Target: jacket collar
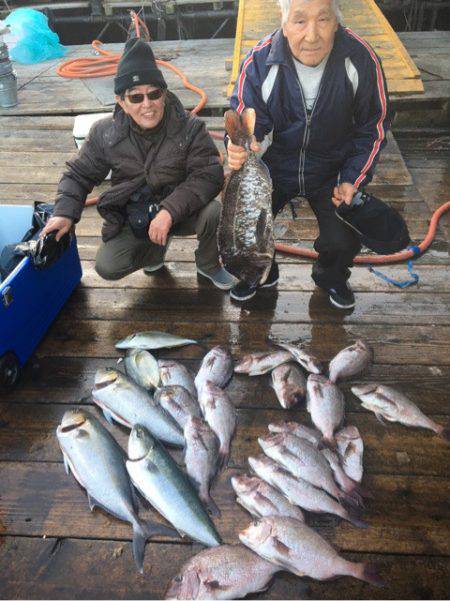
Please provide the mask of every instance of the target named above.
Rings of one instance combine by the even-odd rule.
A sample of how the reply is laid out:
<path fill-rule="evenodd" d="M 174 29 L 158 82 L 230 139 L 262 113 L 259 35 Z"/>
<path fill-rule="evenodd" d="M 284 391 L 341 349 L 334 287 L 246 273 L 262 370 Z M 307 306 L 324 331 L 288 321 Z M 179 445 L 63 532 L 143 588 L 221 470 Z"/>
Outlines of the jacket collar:
<path fill-rule="evenodd" d="M 166 136 L 170 137 L 174 137 L 185 123 L 189 117 L 186 112 L 182 104 L 176 95 L 169 91 L 167 93 L 166 107 L 167 115 L 165 127 Z M 129 136 L 131 126 L 129 117 L 123 110 L 119 104 L 116 103 L 113 114 L 113 131 L 110 140 L 111 145 L 117 144 Z"/>
<path fill-rule="evenodd" d="M 283 34 L 282 27 L 273 33 L 271 47 L 266 63 L 268 65 L 277 64 L 292 65 L 292 55 L 287 40 Z M 341 25 L 339 25 L 337 30 L 331 55 L 334 57 L 345 53 L 345 33 Z"/>

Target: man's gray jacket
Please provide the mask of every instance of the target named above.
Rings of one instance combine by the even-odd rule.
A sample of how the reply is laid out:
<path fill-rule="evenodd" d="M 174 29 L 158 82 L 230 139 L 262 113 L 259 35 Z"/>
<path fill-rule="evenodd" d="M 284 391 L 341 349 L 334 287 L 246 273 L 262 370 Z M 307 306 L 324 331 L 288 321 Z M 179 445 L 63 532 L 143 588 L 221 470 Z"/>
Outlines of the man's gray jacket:
<path fill-rule="evenodd" d="M 136 138 L 136 127 L 132 127 L 131 120 L 117 104 L 113 116 L 101 120 L 94 124 L 86 141 L 75 158 L 67 162 L 67 168 L 59 183 L 54 215 L 67 217 L 79 222 L 86 198 L 95 186 L 100 184 L 111 170 L 111 187 L 100 195 L 97 205 L 98 211 L 104 219 L 102 237 L 105 242 L 118 234 L 126 220 L 125 207 L 131 195 L 146 183 L 152 192 L 152 200 L 157 202 L 171 214 L 174 224 L 181 222 L 207 205 L 220 191 L 223 185 L 224 177 L 219 153 L 203 122 L 194 116 L 187 115 L 178 98 L 168 91 L 162 134 L 157 136 L 154 143 L 145 143 L 146 151 Z"/>

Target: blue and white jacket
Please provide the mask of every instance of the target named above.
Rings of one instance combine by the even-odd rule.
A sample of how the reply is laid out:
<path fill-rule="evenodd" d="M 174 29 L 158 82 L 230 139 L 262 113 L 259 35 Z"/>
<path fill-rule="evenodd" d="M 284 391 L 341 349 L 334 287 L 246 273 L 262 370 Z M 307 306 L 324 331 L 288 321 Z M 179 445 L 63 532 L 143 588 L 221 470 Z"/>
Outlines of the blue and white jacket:
<path fill-rule="evenodd" d="M 313 109 L 308 113 L 288 43 L 281 30 L 277 30 L 260 41 L 249 53 L 244 61 L 231 98 L 231 106 L 239 112 L 250 106 L 256 110 L 255 137 L 261 143 L 268 135 L 272 142 L 262 157 L 269 169 L 275 187 L 291 198 L 298 194 L 305 196 L 329 183 L 348 182 L 360 188 L 370 182 L 381 150 L 386 142 L 386 133 L 390 125 L 390 112 L 386 83 L 380 60 L 371 47 L 351 30 L 339 26 L 331 53 L 328 59 Z"/>

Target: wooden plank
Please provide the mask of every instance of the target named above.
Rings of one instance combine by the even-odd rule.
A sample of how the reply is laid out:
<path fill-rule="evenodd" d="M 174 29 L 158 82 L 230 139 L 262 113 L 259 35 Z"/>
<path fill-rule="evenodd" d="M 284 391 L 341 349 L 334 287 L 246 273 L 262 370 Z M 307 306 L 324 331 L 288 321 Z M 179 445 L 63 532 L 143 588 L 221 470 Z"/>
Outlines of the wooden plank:
<path fill-rule="evenodd" d="M 196 323 L 213 322 L 217 312 L 217 307 L 221 307 L 220 320 L 224 322 L 238 322 L 242 306 L 235 303 L 221 291 L 212 287 L 199 290 L 178 290 L 175 295 L 172 289 L 145 290 L 139 289 L 128 289 L 119 296 L 114 288 L 89 288 L 82 285 L 72 296 L 65 308 L 65 318 L 70 320 L 85 319 L 112 321 L 119 321 L 127 317 L 131 307 L 134 320 L 150 322 L 164 319 L 170 322 L 180 317 L 180 306 Z M 402 295 L 383 293 L 360 293 L 355 311 L 346 317 L 346 323 L 373 324 L 388 324 L 447 325 L 450 311 L 450 294 L 435 294 L 431 304 L 426 296 L 405 291 Z M 308 292 L 293 292 L 279 290 L 275 308 L 270 313 L 271 323 L 319 323 L 340 321 L 332 307 L 327 309 L 328 300 L 324 294 L 322 298 L 317 296 L 316 306 L 311 310 L 309 303 L 311 296 Z M 270 295 L 260 294 L 247 305 L 253 308 L 246 317 L 247 324 L 256 323 L 265 318 L 267 302 Z"/>
<path fill-rule="evenodd" d="M 146 550 L 145 573 L 142 577 L 136 572 L 131 553 L 131 545 L 115 541 L 60 539 L 51 538 L 45 539 L 4 537 L 0 560 L 0 569 L 3 575 L 0 585 L 0 597 L 5 598 L 38 599 L 72 599 L 75 594 L 77 599 L 145 599 L 163 599 L 169 581 L 173 578 L 187 560 L 201 549 L 200 545 L 148 544 Z M 445 557 L 429 557 L 410 555 L 388 555 L 343 553 L 348 560 L 372 562 L 380 564 L 380 572 L 386 581 L 385 588 L 376 588 L 351 578 L 338 578 L 331 583 L 300 579 L 289 573 L 277 574 L 268 591 L 257 595 L 260 599 L 444 599 L 449 591 L 445 575 L 450 571 L 450 559 Z"/>
<path fill-rule="evenodd" d="M 450 508 L 447 500 L 450 493 L 450 483 L 443 478 L 414 476 L 369 475 L 365 481 L 376 496 L 368 505 L 369 529 L 359 529 L 332 516 L 309 516 L 309 523 L 340 548 L 347 551 L 394 553 L 424 553 L 431 555 L 450 555 L 450 538 L 448 534 L 450 515 Z M 131 540 L 131 527 L 99 510 L 89 511 L 86 497 L 71 477 L 66 476 L 62 464 L 53 463 L 1 462 L 2 478 L 0 482 L 0 506 L 4 535 L 25 536 L 68 537 Z M 229 479 L 237 471 L 228 468 L 219 478 L 213 489 L 213 494 L 222 512 L 222 517 L 214 521 L 225 542 L 235 542 L 237 528 L 249 522 L 248 515 L 237 506 Z M 157 519 L 155 512 L 144 511 L 140 512 L 144 519 Z"/>
<path fill-rule="evenodd" d="M 113 283 L 103 279 L 96 273 L 93 261 L 82 261 L 83 275 L 83 285 L 87 287 L 121 289 L 125 288 L 148 289 L 174 289 L 190 289 L 194 290 L 206 288 L 210 290 L 210 283 L 196 275 L 194 266 L 190 264 L 170 262 L 166 264 L 166 270 L 150 277 L 141 270 Z M 313 292 L 315 285 L 311 277 L 311 266 L 303 264 L 296 265 L 290 264 L 281 264 L 278 290 L 303 291 Z M 450 292 L 450 283 L 447 269 L 439 266 L 416 266 L 414 270 L 419 276 L 419 284 L 414 294 Z M 398 295 L 403 295 L 404 291 L 376 277 L 365 267 L 355 267 L 352 271 L 352 287 L 355 293 L 364 292 L 388 292 Z M 404 279 L 406 274 L 404 265 L 381 266 L 382 271 L 390 277 L 400 281 Z"/>
<path fill-rule="evenodd" d="M 396 474 L 446 477 L 450 458 L 450 445 L 431 432 L 394 424 L 384 426 L 377 421 L 374 415 L 366 411 L 352 412 L 358 403 L 349 392 L 347 400 L 346 424 L 356 425 L 364 439 L 364 473 L 377 474 Z M 0 456 L 0 461 L 28 462 L 62 462 L 61 452 L 54 433 L 65 411 L 80 406 L 48 403 L 0 403 Z M 261 451 L 256 438 L 266 433 L 268 424 L 285 419 L 310 424 L 309 415 L 304 411 L 295 410 L 286 411 L 281 409 L 276 399 L 267 400 L 268 395 L 273 396 L 267 378 L 257 378 L 266 384 L 259 389 L 261 403 L 254 398 L 252 402 L 258 409 L 238 409 L 238 425 L 232 448 L 229 467 L 247 469 L 247 457 L 256 455 Z M 127 446 L 129 431 L 124 428 L 112 427 L 100 418 L 125 450 Z M 235 378 L 246 391 L 247 399 L 255 389 L 251 378 Z M 94 406 L 88 406 L 84 402 L 81 406 L 89 412 L 99 416 L 101 412 Z M 438 423 L 445 424 L 450 416 L 430 415 Z M 231 400 L 236 403 L 234 392 L 237 382 L 228 388 Z"/>
<path fill-rule="evenodd" d="M 162 318 L 154 321 L 139 321 L 130 318 L 130 310 L 126 310 L 121 320 L 73 319 L 66 307 L 49 330 L 46 337 L 37 349 L 37 356 L 104 357 L 118 357 L 114 347 L 115 342 L 136 331 L 147 330 L 169 331 L 175 334 L 203 340 L 208 335 L 208 346 L 223 344 L 230 346 L 232 352 L 241 353 L 267 349 L 267 338 L 296 342 L 300 340 L 311 340 L 311 347 L 321 360 L 328 361 L 342 348 L 361 337 L 374 347 L 375 362 L 397 365 L 417 364 L 419 360 L 421 365 L 449 365 L 448 343 L 449 327 L 441 326 L 392 325 L 387 328 L 385 324 L 364 324 L 355 319 L 355 324 L 342 322 L 344 317 L 327 307 L 326 300 L 322 297 L 323 306 L 318 309 L 317 318 L 325 310 L 328 322 L 318 321 L 312 324 L 308 318 L 305 323 L 271 323 L 269 308 L 271 296 L 266 299 L 266 310 L 261 316 L 261 321 L 246 321 L 247 314 L 238 322 L 225 322 L 218 327 L 219 319 L 217 315 L 214 322 L 201 322 L 181 321 L 179 314 L 176 320 Z M 203 356 L 202 348 L 192 345 L 173 355 L 193 358 Z M 316 297 L 311 297 L 313 303 L 317 302 Z"/>

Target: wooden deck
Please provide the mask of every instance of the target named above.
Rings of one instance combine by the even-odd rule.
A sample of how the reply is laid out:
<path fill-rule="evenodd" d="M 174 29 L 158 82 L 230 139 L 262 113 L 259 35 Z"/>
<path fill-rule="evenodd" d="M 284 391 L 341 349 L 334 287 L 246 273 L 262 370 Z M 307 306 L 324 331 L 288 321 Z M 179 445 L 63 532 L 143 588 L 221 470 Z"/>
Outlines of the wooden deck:
<path fill-rule="evenodd" d="M 351 280 L 358 299 L 354 312 L 348 315 L 331 309 L 322 295 L 314 291 L 309 262 L 280 256 L 281 277 L 277 291 L 264 291 L 242 306 L 229 301 L 229 297 L 196 276 L 193 259 L 194 239 L 175 239 L 168 253 L 166 270 L 150 278 L 139 272 L 117 283 L 102 281 L 94 271 L 95 253 L 99 243 L 100 220 L 94 208 L 87 209 L 76 231 L 84 273 L 82 282 L 49 331 L 26 370 L 19 389 L 0 399 L 0 598 L 66 599 L 159 598 L 183 562 L 201 548 L 187 542 L 156 540 L 147 545 L 144 577 L 135 572 L 131 556 L 130 527 L 98 510 L 90 513 L 85 495 L 65 473 L 55 436 L 55 428 L 68 407 L 83 406 L 96 413 L 90 396 L 95 370 L 116 363 L 115 341 L 136 330 L 161 329 L 199 339 L 209 335 L 208 345 L 227 344 L 235 354 L 266 348 L 267 336 L 293 341 L 305 338 L 324 361 L 357 337 L 365 338 L 374 348 L 375 360 L 371 373 L 362 378 L 378 380 L 398 387 L 441 424 L 450 423 L 449 385 L 450 381 L 449 331 L 450 297 L 449 263 L 450 217 L 443 218 L 431 250 L 414 264 L 420 278 L 420 285 L 401 291 L 374 277 L 365 267 L 354 268 Z M 394 424 L 384 427 L 358 404 L 347 387 L 346 421 L 359 427 L 365 443 L 365 482 L 375 493 L 367 508 L 368 530 L 361 530 L 327 516 L 310 521 L 350 559 L 378 562 L 388 586 L 380 590 L 347 577 L 321 584 L 283 573 L 276 576 L 273 586 L 258 599 L 446 599 L 450 589 L 450 481 L 448 475 L 450 446 L 432 434 Z M 53 201 L 61 168 L 74 149 L 71 133 L 74 112 L 103 109 L 78 81 L 65 82 L 47 73 L 33 78 L 37 71 L 22 69 L 18 77 L 23 84 L 18 108 L 0 119 L 0 202 L 21 204 L 41 200 Z M 447 199 L 450 182 L 448 135 L 424 137 L 416 134 L 397 138 L 404 157 L 393 137 L 385 151 L 372 190 L 405 214 L 415 242 L 424 237 L 432 210 Z M 238 430 L 233 445 L 230 465 L 212 491 L 224 515 L 215 523 L 226 542 L 236 542 L 238 531 L 251 521 L 235 502 L 229 481 L 231 475 L 246 468 L 246 457 L 257 452 L 257 439 L 269 422 L 286 417 L 308 422 L 303 406 L 286 413 L 278 404 L 267 378 L 234 377 L 229 393 L 238 409 Z M 298 221 L 292 223 L 287 212 L 280 221 L 287 227 L 282 239 L 310 246 L 316 234 L 316 223 L 309 209 L 301 203 Z M 196 370 L 204 351 L 194 346 L 160 354 L 180 359 Z M 392 277 L 407 278 L 404 264 L 381 268 Z M 217 80 L 211 82 L 212 96 L 226 104 Z M 201 85 L 209 75 L 195 71 L 191 79 Z M 113 429 L 121 444 L 126 443 L 126 431 Z M 207 44 L 196 51 L 207 53 Z"/>

